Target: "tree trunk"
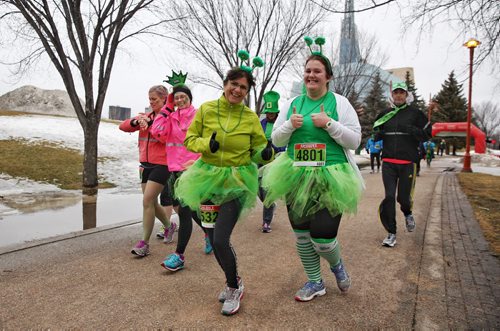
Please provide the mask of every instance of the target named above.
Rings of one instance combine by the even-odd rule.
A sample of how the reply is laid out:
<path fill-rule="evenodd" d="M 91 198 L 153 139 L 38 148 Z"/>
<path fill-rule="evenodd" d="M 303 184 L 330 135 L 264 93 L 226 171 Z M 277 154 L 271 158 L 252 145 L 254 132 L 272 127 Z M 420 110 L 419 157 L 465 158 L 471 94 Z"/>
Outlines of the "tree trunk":
<path fill-rule="evenodd" d="M 98 145 L 98 124 L 96 120 L 91 115 L 91 118 L 87 118 L 87 122 L 86 126 L 84 130 L 84 150 L 83 173 L 83 194 L 96 194 L 97 190 L 98 182 L 97 167 Z"/>

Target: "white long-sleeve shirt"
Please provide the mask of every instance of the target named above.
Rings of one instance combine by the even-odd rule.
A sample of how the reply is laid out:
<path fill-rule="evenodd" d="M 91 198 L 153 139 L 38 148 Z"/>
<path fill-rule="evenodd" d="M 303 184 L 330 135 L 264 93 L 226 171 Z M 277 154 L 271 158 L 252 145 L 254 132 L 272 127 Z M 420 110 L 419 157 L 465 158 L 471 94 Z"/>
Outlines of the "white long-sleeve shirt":
<path fill-rule="evenodd" d="M 357 113 L 347 99 L 339 94 L 333 93 L 336 99 L 336 109 L 338 116 L 338 121 L 334 120 L 331 126 L 325 129 L 333 140 L 343 147 L 344 151 L 349 163 L 356 172 L 360 180 L 361 185 L 364 189 L 364 182 L 350 150 L 356 149 L 361 144 L 361 128 Z M 288 112 L 293 99 L 290 99 L 285 105 L 280 112 L 275 122 L 271 137 L 274 145 L 279 147 L 287 145 L 293 132 L 296 130 L 289 119 L 287 119 Z"/>

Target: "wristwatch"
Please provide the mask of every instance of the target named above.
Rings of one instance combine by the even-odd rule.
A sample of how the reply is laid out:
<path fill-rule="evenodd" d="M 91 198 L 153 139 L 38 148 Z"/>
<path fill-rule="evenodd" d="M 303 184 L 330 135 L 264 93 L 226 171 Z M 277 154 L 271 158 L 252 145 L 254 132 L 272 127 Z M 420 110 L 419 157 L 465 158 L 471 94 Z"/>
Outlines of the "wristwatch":
<path fill-rule="evenodd" d="M 333 119 L 331 119 L 326 123 L 325 128 L 326 129 L 327 129 L 331 127 L 333 123 Z"/>

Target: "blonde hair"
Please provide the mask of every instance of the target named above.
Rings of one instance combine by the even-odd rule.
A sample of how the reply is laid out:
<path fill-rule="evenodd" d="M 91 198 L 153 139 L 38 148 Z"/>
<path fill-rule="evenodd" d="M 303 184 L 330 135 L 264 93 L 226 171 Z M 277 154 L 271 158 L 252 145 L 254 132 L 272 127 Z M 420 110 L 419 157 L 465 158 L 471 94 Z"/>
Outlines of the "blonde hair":
<path fill-rule="evenodd" d="M 154 85 L 156 86 L 152 86 L 149 90 L 149 93 L 155 93 L 161 98 L 167 98 L 168 94 L 168 92 L 167 88 L 162 85 Z"/>

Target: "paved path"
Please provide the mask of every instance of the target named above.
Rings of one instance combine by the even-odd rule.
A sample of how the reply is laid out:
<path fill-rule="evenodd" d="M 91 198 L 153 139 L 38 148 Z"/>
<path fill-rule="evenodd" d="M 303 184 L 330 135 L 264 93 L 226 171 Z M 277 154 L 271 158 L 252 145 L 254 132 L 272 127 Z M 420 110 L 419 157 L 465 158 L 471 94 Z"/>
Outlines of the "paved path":
<path fill-rule="evenodd" d="M 216 298 L 224 283 L 223 275 L 213 257 L 204 255 L 201 229 L 196 227 L 186 253 L 187 268 L 172 274 L 159 267 L 162 258 L 175 249 L 174 245 L 165 245 L 158 241 L 152 241 L 152 255 L 143 259 L 136 259 L 128 252 L 141 233 L 140 225 L 119 227 L 12 252 L 0 254 L 0 329 L 61 329 L 186 328 L 287 329 L 294 328 L 333 329 L 500 329 L 499 288 L 500 267 L 498 259 L 491 256 L 470 208 L 457 183 L 454 174 L 441 172 L 450 165 L 438 158 L 431 169 L 424 168 L 417 182 L 414 209 L 418 229 L 412 233 L 405 232 L 403 217 L 398 213 L 398 244 L 393 250 L 379 245 L 385 234 L 376 214 L 377 207 L 383 195 L 382 176 L 365 174 L 367 189 L 360 204 L 358 215 L 343 218 L 339 236 L 346 266 L 354 281 L 348 295 L 340 295 L 334 277 L 323 262 L 323 275 L 328 294 L 306 304 L 293 301 L 293 294 L 306 280 L 294 248 L 294 239 L 289 227 L 284 206 L 279 204 L 271 234 L 260 234 L 260 204 L 247 219 L 236 227 L 232 240 L 238 255 L 239 271 L 245 282 L 246 290 L 240 313 L 231 317 L 222 316 Z"/>

